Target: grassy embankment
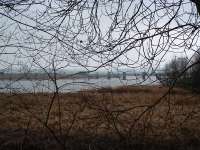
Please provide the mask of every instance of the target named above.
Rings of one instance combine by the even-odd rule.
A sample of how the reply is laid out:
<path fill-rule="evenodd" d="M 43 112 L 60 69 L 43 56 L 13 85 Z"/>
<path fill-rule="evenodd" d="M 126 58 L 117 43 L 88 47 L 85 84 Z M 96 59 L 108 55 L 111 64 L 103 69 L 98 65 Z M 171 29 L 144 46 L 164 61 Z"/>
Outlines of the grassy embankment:
<path fill-rule="evenodd" d="M 75 149 L 121 149 L 133 149 L 153 149 L 160 148 L 165 149 L 190 147 L 195 148 L 200 146 L 200 95 L 195 95 L 188 91 L 176 88 L 160 101 L 157 101 L 167 92 L 168 88 L 156 86 L 145 86 L 133 87 L 129 86 L 112 89 L 105 89 L 89 91 L 85 91 L 76 93 L 58 94 L 39 93 L 35 94 L 1 94 L 0 99 L 0 144 L 5 149 L 11 147 L 16 147 L 27 148 L 33 147 L 33 149 L 41 147 L 44 149 L 68 148 Z"/>

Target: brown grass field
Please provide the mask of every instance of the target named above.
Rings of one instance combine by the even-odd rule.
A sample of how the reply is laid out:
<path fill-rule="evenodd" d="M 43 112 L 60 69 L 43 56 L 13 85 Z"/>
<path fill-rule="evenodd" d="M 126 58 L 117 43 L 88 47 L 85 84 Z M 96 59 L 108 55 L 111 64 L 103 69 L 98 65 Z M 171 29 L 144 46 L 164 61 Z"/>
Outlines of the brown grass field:
<path fill-rule="evenodd" d="M 14 93 L 10 94 L 1 93 L 0 100 L 0 149 L 90 149 L 145 149 L 185 149 L 200 149 L 200 95 L 191 92 L 180 88 L 175 88 L 169 92 L 167 87 L 155 86 L 126 86 L 128 87 L 106 88 L 97 90 L 83 91 L 76 93 L 42 93 L 18 94 Z M 167 92 L 166 96 L 162 96 Z"/>

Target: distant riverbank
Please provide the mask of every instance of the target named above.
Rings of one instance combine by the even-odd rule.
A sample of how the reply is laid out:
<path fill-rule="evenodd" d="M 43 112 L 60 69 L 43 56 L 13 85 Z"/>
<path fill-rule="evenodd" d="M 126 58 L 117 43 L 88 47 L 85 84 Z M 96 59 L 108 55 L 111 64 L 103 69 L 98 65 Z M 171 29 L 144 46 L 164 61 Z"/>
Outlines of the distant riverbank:
<path fill-rule="evenodd" d="M 111 78 L 120 78 L 125 80 L 126 78 L 126 76 L 130 76 L 145 77 L 145 76 L 147 77 L 148 75 L 140 73 L 128 73 L 124 72 L 118 73 L 110 73 L 112 72 L 103 73 L 95 72 L 97 73 L 80 72 L 68 74 L 66 73 L 57 73 L 55 74 L 51 72 L 51 73 L 46 72 L 42 73 L 24 72 L 26 73 L 6 73 L 0 72 L 0 80 L 39 80 L 62 79 L 91 79 L 106 78 L 110 79 Z"/>

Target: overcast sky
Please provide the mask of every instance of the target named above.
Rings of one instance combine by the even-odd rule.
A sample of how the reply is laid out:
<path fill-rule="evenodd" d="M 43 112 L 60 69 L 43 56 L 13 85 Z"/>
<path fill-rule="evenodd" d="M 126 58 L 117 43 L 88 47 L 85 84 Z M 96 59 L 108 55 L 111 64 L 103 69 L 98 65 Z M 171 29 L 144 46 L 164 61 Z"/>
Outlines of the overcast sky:
<path fill-rule="evenodd" d="M 146 69 L 151 66 L 156 69 L 158 65 L 162 66 L 171 59 L 176 56 L 190 58 L 199 47 L 198 37 L 199 31 L 194 31 L 193 27 L 187 24 L 199 25 L 199 18 L 194 5 L 190 1 L 186 0 L 179 6 L 179 0 L 157 1 L 147 0 L 142 3 L 138 0 L 128 1 L 98 1 L 98 4 L 91 1 L 83 1 L 76 4 L 55 0 L 50 4 L 49 0 L 39 4 L 40 1 L 35 1 L 35 4 L 29 5 L 31 1 L 25 2 L 20 6 L 15 6 L 9 9 L 5 6 L 1 6 L 0 11 L 0 48 L 1 52 L 12 52 L 16 54 L 1 54 L 0 69 L 9 68 L 12 64 L 14 69 L 26 66 L 34 69 L 39 68 L 50 68 L 78 70 L 81 68 L 87 70 L 94 70 L 98 68 L 135 68 Z M 11 1 L 2 1 L 5 3 L 11 3 Z M 179 29 L 178 26 L 184 26 Z M 178 29 L 170 30 L 177 27 Z"/>

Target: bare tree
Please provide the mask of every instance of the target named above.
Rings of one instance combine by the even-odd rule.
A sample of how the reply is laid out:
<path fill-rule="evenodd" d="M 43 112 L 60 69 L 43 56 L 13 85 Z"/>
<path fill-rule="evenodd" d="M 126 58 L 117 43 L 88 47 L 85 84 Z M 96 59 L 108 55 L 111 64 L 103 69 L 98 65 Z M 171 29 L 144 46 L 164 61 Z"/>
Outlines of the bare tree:
<path fill-rule="evenodd" d="M 27 63 L 29 70 L 36 70 L 43 73 L 44 84 L 40 81 L 33 84 L 34 90 L 38 88 L 39 92 L 43 91 L 38 84 L 42 84 L 45 90 L 51 93 L 48 98 L 49 102 L 42 110 L 37 111 L 41 113 L 38 116 L 27 103 L 26 98 L 22 98 L 20 93 L 29 92 L 28 88 L 21 85 L 22 91 L 15 89 L 10 92 L 20 97 L 20 102 L 19 106 L 25 108 L 25 112 L 29 115 L 27 126 L 27 134 L 32 117 L 38 122 L 50 133 L 63 149 L 67 149 L 67 140 L 77 121 L 91 119 L 80 115 L 87 107 L 98 114 L 92 118 L 103 118 L 110 128 L 117 134 L 120 139 L 124 139 L 124 133 L 121 133 L 120 127 L 124 126 L 120 123 L 120 117 L 125 113 L 130 116 L 140 107 L 142 110 L 139 115 L 129 122 L 128 131 L 124 131 L 132 139 L 134 128 L 146 115 L 147 120 L 151 120 L 151 115 L 153 116 L 153 110 L 169 97 L 174 84 L 170 85 L 169 90 L 152 104 L 135 106 L 127 108 L 112 110 L 111 103 L 106 101 L 106 97 L 102 93 L 103 101 L 94 103 L 90 94 L 83 95 L 80 103 L 76 103 L 76 99 L 72 102 L 63 102 L 62 92 L 60 93 L 64 87 L 69 87 L 75 81 L 68 81 L 60 84 L 59 79 L 76 77 L 77 74 L 94 72 L 103 69 L 113 69 L 118 70 L 122 68 L 139 69 L 146 72 L 147 76 L 156 72 L 165 59 L 169 59 L 174 54 L 179 53 L 187 57 L 198 50 L 199 46 L 199 29 L 200 25 L 199 14 L 199 2 L 194 0 L 122 0 L 62 0 L 0 0 L 0 59 L 1 69 L 12 68 L 17 69 L 21 67 L 18 62 L 22 61 Z M 175 82 L 189 69 L 196 63 L 185 66 L 185 61 L 181 61 L 185 67 L 179 71 L 176 66 L 172 65 L 174 72 Z M 64 70 L 73 70 L 73 72 L 64 77 L 58 73 Z M 34 98 L 40 102 L 40 96 L 31 91 Z M 92 128 L 96 129 L 102 124 L 90 124 Z M 5 89 L 12 86 L 12 82 L 3 87 Z M 51 122 L 55 118 L 56 125 L 53 128 Z M 62 103 L 68 106 L 67 110 L 64 110 Z M 76 105 L 75 109 L 70 109 L 72 105 Z M 15 78 L 15 83 L 22 78 Z M 168 114 L 170 111 L 170 102 L 169 100 Z M 68 121 L 67 126 L 63 120 Z M 111 92 L 112 102 L 114 99 Z M 59 137 L 65 137 L 64 140 Z M 75 68 L 79 68 L 75 72 Z M 5 55 L 6 52 L 10 55 Z M 81 83 L 86 83 L 82 80 Z M 146 130 L 144 125 L 144 131 Z"/>
<path fill-rule="evenodd" d="M 200 69 L 199 64 L 200 64 L 199 60 L 200 62 L 199 57 L 199 53 L 198 50 L 196 54 L 195 52 L 194 59 L 193 63 L 197 63 L 196 64 L 191 70 L 191 75 L 193 88 L 199 92 L 200 83 L 199 78 Z"/>
<path fill-rule="evenodd" d="M 186 51 L 189 49 L 195 49 L 195 43 L 190 43 L 192 38 L 194 42 L 198 37 L 198 15 L 193 12 L 193 4 L 189 1 L 178 1 L 174 2 L 166 1 L 150 1 L 146 2 L 142 1 L 96 1 L 92 2 L 88 1 L 59 1 L 49 1 L 51 2 L 41 1 L 11 1 L 1 2 L 2 8 L 1 15 L 4 20 L 11 24 L 7 31 L 11 34 L 14 41 L 18 40 L 19 42 L 6 45 L 20 49 L 22 55 L 34 57 L 34 61 L 38 60 L 44 62 L 48 65 L 48 60 L 40 56 L 45 56 L 54 57 L 61 62 L 59 67 L 67 67 L 68 65 L 75 64 L 88 70 L 92 71 L 102 67 L 110 66 L 117 67 L 123 66 L 134 67 L 151 67 L 156 68 L 164 56 L 167 51 L 172 51 L 176 52 L 178 48 L 182 48 Z M 20 41 L 17 37 L 21 37 Z M 59 50 L 57 53 L 55 49 Z"/>

